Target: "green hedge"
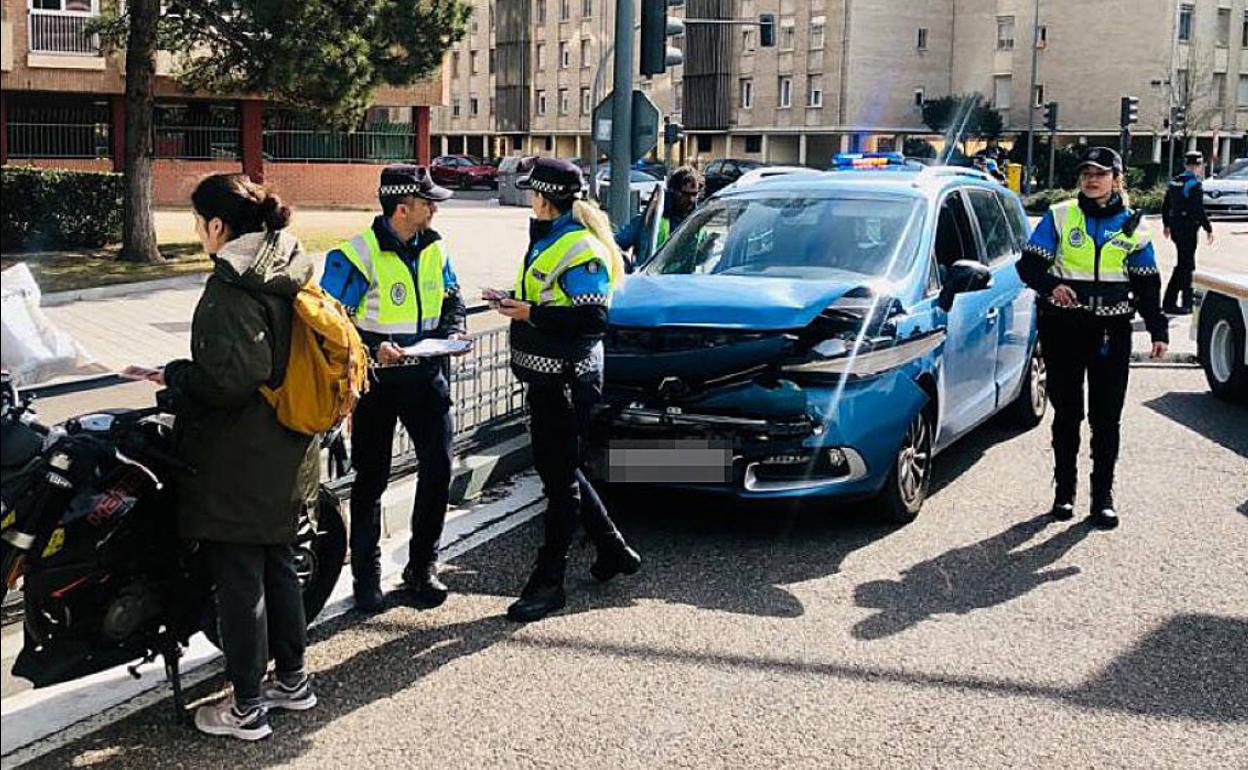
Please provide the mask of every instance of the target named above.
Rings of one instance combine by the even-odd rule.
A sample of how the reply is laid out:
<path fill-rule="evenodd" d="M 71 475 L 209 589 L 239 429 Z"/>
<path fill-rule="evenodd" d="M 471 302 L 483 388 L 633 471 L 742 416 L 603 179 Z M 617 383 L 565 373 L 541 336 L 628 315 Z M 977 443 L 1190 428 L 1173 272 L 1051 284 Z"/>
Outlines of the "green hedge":
<path fill-rule="evenodd" d="M 0 169 L 0 225 L 4 251 L 94 248 L 121 240 L 123 220 L 123 175 L 116 173 L 92 172 L 5 166 Z"/>
<path fill-rule="evenodd" d="M 1077 196 L 1077 190 L 1051 189 L 1038 192 L 1023 198 L 1024 207 L 1028 213 L 1037 215 L 1042 214 L 1054 204 Z M 1135 189 L 1130 191 L 1131 206 L 1136 209 L 1141 209 L 1147 214 L 1157 214 L 1161 212 L 1165 189 L 1165 185 L 1158 185 L 1145 190 Z"/>

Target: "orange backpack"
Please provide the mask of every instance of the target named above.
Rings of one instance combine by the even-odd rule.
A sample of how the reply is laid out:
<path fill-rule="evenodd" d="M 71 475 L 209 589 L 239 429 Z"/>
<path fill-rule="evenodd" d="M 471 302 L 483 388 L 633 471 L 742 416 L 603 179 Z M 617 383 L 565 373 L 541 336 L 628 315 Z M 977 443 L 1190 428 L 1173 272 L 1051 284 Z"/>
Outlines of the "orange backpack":
<path fill-rule="evenodd" d="M 278 421 L 291 430 L 307 435 L 312 435 L 330 430 L 350 414 L 360 397 L 368 388 L 368 353 L 345 307 L 313 281 L 301 288 L 294 298 L 290 353 L 284 380 L 277 388 L 262 386 L 261 393 L 276 410 Z"/>

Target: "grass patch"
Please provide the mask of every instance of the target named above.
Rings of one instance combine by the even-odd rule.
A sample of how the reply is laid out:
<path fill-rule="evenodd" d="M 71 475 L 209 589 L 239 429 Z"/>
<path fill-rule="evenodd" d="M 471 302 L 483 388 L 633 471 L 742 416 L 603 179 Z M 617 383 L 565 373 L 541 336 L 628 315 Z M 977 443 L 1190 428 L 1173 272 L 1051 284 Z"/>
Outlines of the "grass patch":
<path fill-rule="evenodd" d="M 5 254 L 0 260 L 0 267 L 5 269 L 19 262 L 26 262 L 42 292 L 57 292 L 153 280 L 210 271 L 213 264 L 197 244 L 167 244 L 160 247 L 167 261 L 157 264 L 127 262 L 117 259 L 118 249 L 109 248 L 69 254 L 37 252 L 22 254 Z"/>

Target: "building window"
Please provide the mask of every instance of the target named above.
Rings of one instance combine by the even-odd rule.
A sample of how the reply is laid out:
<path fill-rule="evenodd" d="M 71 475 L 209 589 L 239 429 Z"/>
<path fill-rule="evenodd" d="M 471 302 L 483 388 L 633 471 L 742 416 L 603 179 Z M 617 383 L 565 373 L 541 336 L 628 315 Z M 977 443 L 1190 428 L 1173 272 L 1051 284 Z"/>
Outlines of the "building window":
<path fill-rule="evenodd" d="M 496 63 L 496 49 L 490 48 L 488 54 L 488 70 L 489 74 L 494 74 Z"/>
<path fill-rule="evenodd" d="M 469 116 L 475 117 L 479 115 L 479 98 L 475 95 L 471 95 L 469 98 Z"/>
<path fill-rule="evenodd" d="M 536 61 L 536 68 L 540 70 L 544 69 L 546 62 L 545 51 L 546 47 L 544 43 L 538 43 L 536 46 L 536 53 L 535 57 Z"/>
<path fill-rule="evenodd" d="M 1248 48 L 1248 10 L 1245 10 L 1241 29 L 1241 46 Z"/>
<path fill-rule="evenodd" d="M 558 109 L 560 115 L 567 115 L 570 111 L 570 100 L 569 93 L 567 88 L 560 88 L 558 91 Z"/>
<path fill-rule="evenodd" d="M 742 50 L 745 52 L 753 52 L 755 49 L 755 30 L 751 28 L 744 28 L 741 30 Z M 1248 29 L 1248 17 L 1246 17 L 1246 29 Z"/>
<path fill-rule="evenodd" d="M 778 108 L 790 108 L 792 104 L 792 78 L 787 76 L 779 77 L 778 92 Z"/>
<path fill-rule="evenodd" d="M 1180 69 L 1176 71 L 1175 96 L 1176 100 L 1181 104 L 1187 103 L 1190 90 L 1190 72 L 1186 69 Z"/>
<path fill-rule="evenodd" d="M 559 17 L 561 21 L 565 21 L 569 20 L 571 15 L 570 10 L 571 4 L 571 0 L 559 0 Z"/>
<path fill-rule="evenodd" d="M 921 111 L 925 104 L 925 91 L 924 87 L 918 87 L 914 89 L 913 96 L 913 105 L 915 109 Z"/>
<path fill-rule="evenodd" d="M 547 8 L 546 4 L 546 0 L 536 0 L 536 7 L 535 16 L 537 25 L 542 25 L 546 23 L 546 12 Z"/>
<path fill-rule="evenodd" d="M 488 108 L 491 115 L 495 113 L 496 109 L 496 102 L 495 97 L 489 97 L 488 102 Z"/>
<path fill-rule="evenodd" d="M 582 16 L 588 18 L 593 16 L 593 0 L 582 0 Z"/>
<path fill-rule="evenodd" d="M 1047 25 L 1040 25 L 1036 31 L 1037 48 L 1043 49 L 1047 47 Z"/>
<path fill-rule="evenodd" d="M 807 95 L 808 93 L 807 106 L 811 108 L 821 108 L 823 105 L 823 98 L 822 75 L 811 75 L 808 78 Z"/>
<path fill-rule="evenodd" d="M 536 90 L 536 111 L 537 115 L 542 116 L 546 115 L 547 107 L 546 92 L 543 90 Z"/>
<path fill-rule="evenodd" d="M 559 42 L 559 51 L 560 69 L 566 69 L 570 67 L 571 63 L 571 56 L 570 43 L 566 41 Z"/>
<path fill-rule="evenodd" d="M 683 111 L 683 82 L 674 82 L 672 87 L 673 89 L 673 113 L 678 114 Z"/>
<path fill-rule="evenodd" d="M 475 14 L 475 8 L 470 21 L 470 34 L 478 34 L 479 28 L 478 21 Z"/>
<path fill-rule="evenodd" d="M 583 39 L 580 43 L 580 59 L 582 68 L 587 68 L 593 66 L 592 45 L 590 39 Z"/>
<path fill-rule="evenodd" d="M 1045 96 L 1044 85 L 1038 84 L 1034 87 L 1032 104 L 1036 107 L 1042 107 L 1045 103 Z"/>
<path fill-rule="evenodd" d="M 745 152 L 754 154 L 762 152 L 762 135 L 757 134 L 745 135 Z"/>
<path fill-rule="evenodd" d="M 454 97 L 452 100 L 452 116 L 457 118 L 461 116 L 462 109 L 461 108 L 461 101 L 459 97 Z"/>
<path fill-rule="evenodd" d="M 825 20 L 823 16 L 812 18 L 811 23 L 809 41 L 809 48 L 812 50 L 822 50 L 825 45 Z"/>
<path fill-rule="evenodd" d="M 469 68 L 470 74 L 479 74 L 479 52 L 475 50 L 470 52 L 469 60 L 470 58 Z"/>
<path fill-rule="evenodd" d="M 1004 110 L 1011 108 L 1012 78 L 1009 76 L 994 77 L 993 107 L 998 110 Z"/>
<path fill-rule="evenodd" d="M 457 51 L 453 51 L 451 57 L 451 77 L 459 77 L 461 53 Z"/>
<path fill-rule="evenodd" d="M 582 87 L 580 92 L 581 104 L 581 114 L 586 115 L 590 115 L 593 109 L 591 88 L 586 87 Z"/>
<path fill-rule="evenodd" d="M 916 48 L 921 51 L 927 50 L 928 44 L 928 28 L 917 28 Z"/>
<path fill-rule="evenodd" d="M 1241 110 L 1248 110 L 1248 75 L 1239 75 L 1237 102 L 1237 107 Z"/>
<path fill-rule="evenodd" d="M 1012 50 L 1015 45 L 1015 20 L 1013 16 L 1003 16 L 997 18 L 997 39 L 996 48 L 999 50 Z"/>
<path fill-rule="evenodd" d="M 781 20 L 779 43 L 779 49 L 783 51 L 792 51 L 795 47 L 795 27 L 794 20 L 790 18 L 786 20 Z"/>
<path fill-rule="evenodd" d="M 1179 41 L 1190 41 L 1192 37 L 1195 8 L 1194 4 L 1185 3 L 1181 5 L 1178 24 L 1177 36 Z"/>
<path fill-rule="evenodd" d="M 1213 76 L 1213 98 L 1214 106 L 1220 110 L 1224 109 L 1226 105 L 1226 95 L 1227 77 L 1226 73 L 1215 73 Z"/>
<path fill-rule="evenodd" d="M 1225 48 L 1229 46 L 1231 30 L 1231 8 L 1218 8 L 1217 38 L 1217 46 Z"/>
<path fill-rule="evenodd" d="M 749 78 L 744 78 L 739 81 L 740 107 L 743 109 L 751 109 L 753 105 L 753 81 Z"/>

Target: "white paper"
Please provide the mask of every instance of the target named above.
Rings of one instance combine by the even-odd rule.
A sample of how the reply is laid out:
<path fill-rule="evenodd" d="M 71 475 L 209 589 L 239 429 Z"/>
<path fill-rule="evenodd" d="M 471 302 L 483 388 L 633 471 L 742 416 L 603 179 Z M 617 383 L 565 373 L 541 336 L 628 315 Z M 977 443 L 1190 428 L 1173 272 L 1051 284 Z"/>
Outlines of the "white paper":
<path fill-rule="evenodd" d="M 1 327 L 3 340 L 0 363 L 12 373 L 16 385 L 23 386 L 37 384 L 62 375 L 74 373 L 80 368 L 93 362 L 71 336 L 56 327 L 40 309 L 41 292 L 25 263 L 19 263 L 3 271 L 0 277 L 0 301 L 3 307 Z"/>
<path fill-rule="evenodd" d="M 459 353 L 469 350 L 472 346 L 471 341 L 464 339 L 451 340 L 431 338 L 423 340 L 415 344 L 401 349 L 402 354 L 407 357 L 433 357 Z"/>

